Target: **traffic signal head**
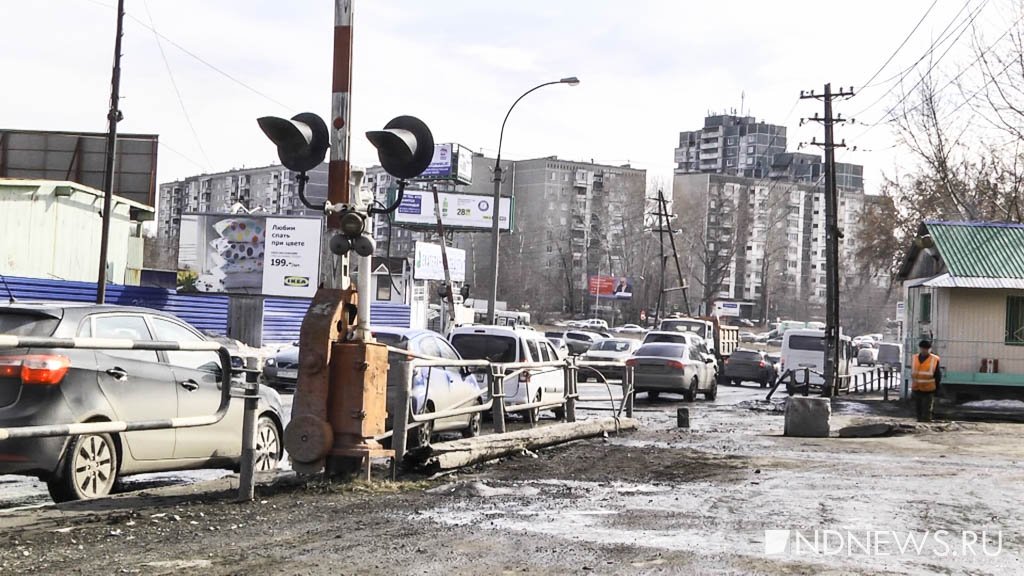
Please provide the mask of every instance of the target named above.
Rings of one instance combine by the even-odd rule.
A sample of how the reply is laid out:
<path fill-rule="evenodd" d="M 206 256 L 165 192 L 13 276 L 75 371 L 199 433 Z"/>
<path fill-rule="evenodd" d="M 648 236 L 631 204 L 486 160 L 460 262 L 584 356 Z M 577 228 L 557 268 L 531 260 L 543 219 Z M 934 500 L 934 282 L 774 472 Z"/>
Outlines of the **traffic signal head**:
<path fill-rule="evenodd" d="M 411 116 L 400 116 L 391 120 L 383 130 L 366 132 L 366 136 L 377 149 L 380 163 L 387 173 L 402 180 L 414 178 L 422 173 L 430 164 L 433 157 L 434 145 L 432 133 L 423 121 Z"/>
<path fill-rule="evenodd" d="M 373 238 L 366 234 L 365 223 L 365 216 L 353 210 L 341 213 L 339 227 L 340 233 L 333 236 L 329 242 L 329 248 L 332 253 L 342 256 L 353 250 L 360 256 L 371 256 L 376 248 Z"/>
<path fill-rule="evenodd" d="M 261 129 L 277 147 L 280 160 L 285 167 L 296 172 L 306 172 L 323 163 L 330 145 L 330 135 L 325 122 L 317 115 L 309 112 L 296 115 L 289 120 L 276 117 L 261 117 L 257 121 Z"/>

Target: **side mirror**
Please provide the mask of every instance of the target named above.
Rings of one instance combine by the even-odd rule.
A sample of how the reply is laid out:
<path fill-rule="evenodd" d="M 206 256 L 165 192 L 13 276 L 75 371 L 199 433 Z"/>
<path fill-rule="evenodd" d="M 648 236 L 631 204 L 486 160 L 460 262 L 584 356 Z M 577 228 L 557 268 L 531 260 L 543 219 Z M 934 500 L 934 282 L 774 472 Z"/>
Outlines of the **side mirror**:
<path fill-rule="evenodd" d="M 714 359 L 710 358 L 705 358 L 704 361 L 705 364 L 712 364 L 716 361 Z"/>

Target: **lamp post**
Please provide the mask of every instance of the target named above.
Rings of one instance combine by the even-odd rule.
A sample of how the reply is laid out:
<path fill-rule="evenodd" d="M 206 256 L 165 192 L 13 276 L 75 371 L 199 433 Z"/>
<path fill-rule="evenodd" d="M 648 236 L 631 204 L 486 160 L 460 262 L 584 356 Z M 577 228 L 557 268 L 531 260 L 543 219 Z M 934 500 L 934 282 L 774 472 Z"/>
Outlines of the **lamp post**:
<path fill-rule="evenodd" d="M 566 84 L 570 86 L 575 86 L 579 84 L 579 79 L 574 76 L 554 81 L 543 83 L 530 89 L 517 98 L 507 112 L 502 124 L 499 140 L 498 150 L 493 172 L 493 181 L 494 185 L 492 215 L 492 243 L 491 284 L 488 299 L 487 317 L 490 324 L 496 324 L 496 308 L 498 281 L 500 219 L 500 189 L 502 178 L 501 151 L 504 129 L 511 112 L 522 99 L 534 91 L 547 86 L 559 84 Z"/>

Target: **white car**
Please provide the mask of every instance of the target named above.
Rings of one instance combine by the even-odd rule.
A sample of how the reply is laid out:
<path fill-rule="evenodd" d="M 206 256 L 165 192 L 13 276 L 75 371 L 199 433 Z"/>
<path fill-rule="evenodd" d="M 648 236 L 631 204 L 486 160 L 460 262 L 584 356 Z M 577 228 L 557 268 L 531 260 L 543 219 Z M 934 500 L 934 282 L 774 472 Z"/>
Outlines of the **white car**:
<path fill-rule="evenodd" d="M 643 334 L 645 330 L 641 326 L 634 324 L 625 324 L 614 329 L 614 331 L 618 333 L 629 334 Z"/>
<path fill-rule="evenodd" d="M 452 346 L 466 359 L 483 359 L 498 363 L 541 362 L 562 361 L 562 357 L 542 332 L 502 326 L 467 326 L 453 330 L 450 339 Z M 565 367 L 561 366 L 523 371 L 515 378 L 505 380 L 506 405 L 525 404 L 540 401 L 554 400 L 564 396 Z M 535 421 L 539 416 L 539 408 L 524 412 L 526 417 Z M 558 406 L 552 409 L 557 419 L 563 419 L 565 415 L 564 407 Z"/>
<path fill-rule="evenodd" d="M 580 327 L 606 331 L 610 328 L 606 320 L 600 319 L 589 319 L 582 322 Z"/>
<path fill-rule="evenodd" d="M 658 343 L 669 343 L 684 344 L 697 351 L 706 362 L 706 366 L 709 373 L 709 378 L 716 379 L 722 368 L 718 363 L 717 358 L 707 346 L 706 341 L 697 334 L 690 332 L 658 331 L 651 331 L 646 334 L 641 344 Z"/>

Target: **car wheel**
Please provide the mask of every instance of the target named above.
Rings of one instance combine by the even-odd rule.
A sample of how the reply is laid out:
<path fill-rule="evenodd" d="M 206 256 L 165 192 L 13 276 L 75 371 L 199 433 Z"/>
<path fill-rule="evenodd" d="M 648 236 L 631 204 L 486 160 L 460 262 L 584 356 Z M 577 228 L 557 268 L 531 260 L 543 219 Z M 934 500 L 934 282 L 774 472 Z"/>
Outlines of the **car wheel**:
<path fill-rule="evenodd" d="M 283 454 L 283 445 L 281 439 L 281 434 L 276 422 L 270 416 L 261 416 L 257 423 L 255 443 L 255 452 L 256 456 L 254 470 L 258 472 L 271 471 L 277 469 Z"/>
<path fill-rule="evenodd" d="M 653 401 L 659 400 L 660 392 L 656 391 L 649 391 L 648 393 L 647 391 L 647 396 L 648 400 Z"/>
<path fill-rule="evenodd" d="M 407 447 L 414 448 L 429 447 L 433 433 L 434 421 L 430 420 L 422 423 L 408 433 L 407 442 Z M 433 406 L 428 404 L 427 408 L 422 413 L 425 414 L 433 412 Z"/>
<path fill-rule="evenodd" d="M 539 422 L 540 412 L 540 408 L 534 408 L 527 410 L 524 414 L 527 420 L 531 424 L 536 424 Z M 540 402 L 542 398 L 542 391 L 539 389 L 533 402 Z"/>
<path fill-rule="evenodd" d="M 742 385 L 742 380 L 737 379 L 733 379 L 735 380 L 732 380 L 732 384 L 737 387 L 741 387 Z"/>
<path fill-rule="evenodd" d="M 704 392 L 704 398 L 708 401 L 712 401 L 716 400 L 717 396 L 717 381 L 714 381 L 712 384 L 710 389 Z"/>
<path fill-rule="evenodd" d="M 695 377 L 691 382 L 689 389 L 684 392 L 684 401 L 689 402 L 695 402 L 698 389 L 698 381 Z"/>
<path fill-rule="evenodd" d="M 103 497 L 109 494 L 114 485 L 118 469 L 118 457 L 115 443 L 109 434 L 88 434 L 72 438 L 64 455 L 60 471 L 47 482 L 49 493 L 55 502 L 62 502 Z"/>
<path fill-rule="evenodd" d="M 470 438 L 479 436 L 481 432 L 481 427 L 482 413 L 479 412 L 472 414 L 467 427 L 461 432 L 463 438 Z"/>

